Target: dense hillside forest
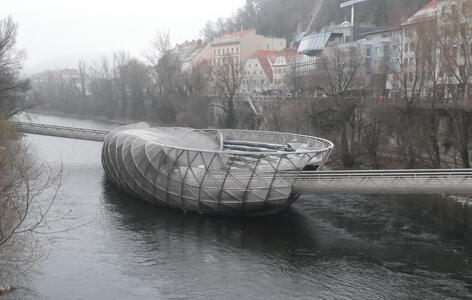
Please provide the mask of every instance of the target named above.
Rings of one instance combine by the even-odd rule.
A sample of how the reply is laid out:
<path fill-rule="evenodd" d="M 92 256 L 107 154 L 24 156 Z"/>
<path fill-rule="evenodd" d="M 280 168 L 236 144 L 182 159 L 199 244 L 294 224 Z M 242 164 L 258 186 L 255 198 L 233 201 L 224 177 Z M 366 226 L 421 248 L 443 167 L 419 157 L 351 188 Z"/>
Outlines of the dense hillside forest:
<path fill-rule="evenodd" d="M 214 22 L 209 22 L 203 30 L 204 37 L 208 40 L 212 38 L 216 35 L 226 31 L 234 31 L 242 29 L 256 28 L 259 34 L 274 36 L 280 36 L 292 40 L 299 28 L 305 29 L 310 19 L 309 15 L 313 8 L 316 0 L 247 0 L 244 6 L 232 17 L 225 20 L 219 19 Z M 431 0 L 368 0 L 367 2 L 358 5 L 356 18 L 358 21 L 371 23 L 381 26 L 385 26 L 397 24 L 414 13 L 429 2 Z M 350 9 L 341 9 L 339 5 L 346 0 L 328 0 L 324 2 L 320 15 L 313 24 L 311 31 L 319 30 L 324 26 L 334 23 L 340 23 L 347 17 L 349 20 L 350 14 Z"/>

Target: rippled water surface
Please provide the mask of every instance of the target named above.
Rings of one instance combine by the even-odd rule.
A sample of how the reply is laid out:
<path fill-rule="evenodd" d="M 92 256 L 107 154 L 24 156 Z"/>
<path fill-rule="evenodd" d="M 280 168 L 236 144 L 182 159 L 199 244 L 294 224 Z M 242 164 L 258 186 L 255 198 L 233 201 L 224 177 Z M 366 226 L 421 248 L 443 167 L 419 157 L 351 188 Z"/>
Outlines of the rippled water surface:
<path fill-rule="evenodd" d="M 289 210 L 277 216 L 258 218 L 231 218 L 202 216 L 156 207 L 128 197 L 106 182 L 100 162 L 101 143 L 38 136 L 28 136 L 39 158 L 55 165 L 61 161 L 67 178 L 53 212 L 71 217 L 52 225 L 51 231 L 60 231 L 46 236 L 43 243 L 50 255 L 33 268 L 24 286 L 7 298 L 36 299 L 290 299 L 428 299 L 451 298 L 463 299 L 472 297 L 472 207 L 468 202 L 435 197 L 426 197 L 304 196 Z M 43 116 L 34 116 L 32 121 L 98 129 L 109 129 L 115 126 L 109 123 Z"/>

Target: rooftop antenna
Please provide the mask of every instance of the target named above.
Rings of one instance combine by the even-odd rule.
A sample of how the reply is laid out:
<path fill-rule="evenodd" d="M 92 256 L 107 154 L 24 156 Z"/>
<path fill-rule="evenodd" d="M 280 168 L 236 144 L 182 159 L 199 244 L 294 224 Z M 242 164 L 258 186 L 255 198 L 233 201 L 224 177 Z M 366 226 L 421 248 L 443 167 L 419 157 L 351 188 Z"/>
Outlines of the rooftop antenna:
<path fill-rule="evenodd" d="M 349 0 L 351 1 L 346 1 L 348 2 L 341 3 L 340 7 L 343 8 L 351 6 L 351 26 L 354 26 L 355 18 L 355 4 L 367 1 L 368 0 Z"/>

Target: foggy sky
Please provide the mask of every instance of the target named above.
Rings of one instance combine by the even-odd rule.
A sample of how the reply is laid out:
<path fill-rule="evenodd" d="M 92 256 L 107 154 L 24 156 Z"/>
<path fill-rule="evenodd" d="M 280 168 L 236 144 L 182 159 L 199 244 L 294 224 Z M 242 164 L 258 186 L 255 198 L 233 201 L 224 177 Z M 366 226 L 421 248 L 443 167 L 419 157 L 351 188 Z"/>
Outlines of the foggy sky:
<path fill-rule="evenodd" d="M 172 0 L 168 1 L 156 0 L 1 0 L 0 18 L 11 15 L 19 25 L 18 45 L 26 50 L 28 54 L 28 59 L 25 64 L 25 72 L 29 73 L 41 71 L 46 68 L 53 68 L 74 67 L 79 59 L 91 60 L 102 54 L 109 54 L 120 49 L 129 50 L 132 55 L 140 55 L 149 45 L 155 34 L 156 30 L 170 31 L 173 44 L 199 37 L 201 29 L 207 20 L 214 20 L 220 17 L 230 17 L 246 0 Z"/>

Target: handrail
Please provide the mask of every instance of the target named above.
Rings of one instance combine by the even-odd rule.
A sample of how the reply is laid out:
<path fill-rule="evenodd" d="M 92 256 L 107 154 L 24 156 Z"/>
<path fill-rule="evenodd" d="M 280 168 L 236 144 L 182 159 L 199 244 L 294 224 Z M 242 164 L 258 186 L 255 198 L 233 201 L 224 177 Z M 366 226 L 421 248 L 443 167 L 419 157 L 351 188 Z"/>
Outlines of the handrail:
<path fill-rule="evenodd" d="M 107 134 L 111 131 L 103 130 L 99 130 L 84 128 L 80 128 L 63 126 L 47 124 L 32 123 L 28 122 L 12 121 L 11 123 L 15 125 L 22 126 L 27 126 L 41 128 L 59 129 L 73 131 L 77 131 L 94 133 L 103 134 Z"/>

